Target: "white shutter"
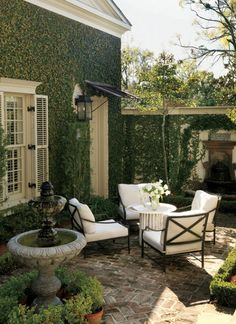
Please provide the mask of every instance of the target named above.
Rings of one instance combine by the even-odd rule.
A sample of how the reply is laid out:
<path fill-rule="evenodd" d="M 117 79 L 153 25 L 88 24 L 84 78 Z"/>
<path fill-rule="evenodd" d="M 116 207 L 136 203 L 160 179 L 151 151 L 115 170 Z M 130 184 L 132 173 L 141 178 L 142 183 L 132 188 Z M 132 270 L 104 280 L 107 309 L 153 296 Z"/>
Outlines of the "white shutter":
<path fill-rule="evenodd" d="M 43 182 L 48 180 L 49 175 L 48 166 L 48 107 L 48 97 L 41 95 L 35 95 L 35 119 L 34 123 L 35 127 L 34 132 L 35 152 L 35 156 L 32 162 L 35 173 L 36 195 L 40 194 L 40 187 Z"/>
<path fill-rule="evenodd" d="M 2 92 L 0 92 L 0 128 L 1 126 L 4 130 L 4 93 Z M 0 178 L 0 203 L 4 201 L 6 196 L 6 178 L 4 177 L 5 178 Z"/>

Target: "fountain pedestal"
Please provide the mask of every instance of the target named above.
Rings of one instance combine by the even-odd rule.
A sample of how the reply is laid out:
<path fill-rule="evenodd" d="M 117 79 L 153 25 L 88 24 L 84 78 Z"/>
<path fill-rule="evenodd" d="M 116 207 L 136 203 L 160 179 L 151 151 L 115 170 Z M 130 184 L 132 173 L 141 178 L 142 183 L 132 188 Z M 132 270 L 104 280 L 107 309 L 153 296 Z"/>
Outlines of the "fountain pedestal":
<path fill-rule="evenodd" d="M 86 239 L 81 233 L 67 229 L 56 229 L 59 237 L 64 241 L 66 236 L 67 243 L 51 247 L 38 247 L 33 245 L 37 245 L 37 235 L 39 230 L 30 231 L 14 236 L 16 237 L 11 238 L 7 245 L 8 249 L 20 263 L 31 268 L 39 270 L 38 278 L 33 282 L 31 288 L 37 297 L 32 304 L 38 307 L 46 307 L 50 305 L 62 304 L 60 300 L 56 295 L 61 286 L 60 280 L 55 275 L 55 270 L 61 263 L 69 260 L 79 254 L 86 244 Z"/>
<path fill-rule="evenodd" d="M 86 244 L 86 239 L 81 233 L 67 229 L 59 229 L 53 228 L 54 222 L 54 216 L 60 212 L 64 207 L 66 200 L 64 197 L 58 196 L 54 196 L 53 187 L 50 182 L 44 182 L 41 187 L 41 196 L 30 201 L 29 204 L 35 212 L 41 215 L 43 225 L 41 229 L 25 232 L 15 236 L 9 241 L 7 245 L 10 252 L 17 258 L 19 262 L 31 268 L 37 269 L 39 272 L 38 278 L 33 283 L 31 287 L 36 296 L 37 296 L 33 302 L 36 308 L 45 307 L 62 303 L 56 295 L 61 286 L 60 280 L 55 275 L 55 270 L 61 263 L 70 259 L 79 254 Z"/>

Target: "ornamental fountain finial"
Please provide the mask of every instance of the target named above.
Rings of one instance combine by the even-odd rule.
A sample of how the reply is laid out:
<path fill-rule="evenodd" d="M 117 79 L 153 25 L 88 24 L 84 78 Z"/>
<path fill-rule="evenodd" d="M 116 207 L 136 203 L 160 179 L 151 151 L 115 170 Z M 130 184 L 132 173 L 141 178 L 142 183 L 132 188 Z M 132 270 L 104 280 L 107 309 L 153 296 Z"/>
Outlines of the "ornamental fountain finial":
<path fill-rule="evenodd" d="M 29 201 L 29 206 L 32 207 L 33 211 L 41 215 L 42 219 L 42 227 L 38 233 L 38 237 L 37 240 L 38 246 L 43 247 L 48 247 L 58 245 L 60 242 L 57 232 L 53 227 L 55 225 L 54 216 L 60 212 L 64 208 L 66 201 L 65 197 L 54 195 L 53 185 L 48 181 L 43 183 L 42 182 L 40 196 Z"/>
<path fill-rule="evenodd" d="M 33 293 L 37 296 L 32 303 L 36 308 L 45 307 L 52 305 L 63 304 L 56 294 L 62 284 L 55 274 L 55 269 L 63 262 L 70 259 L 79 254 L 86 244 L 85 237 L 80 233 L 72 230 L 59 228 L 57 229 L 53 228 L 54 224 L 54 217 L 63 209 L 66 202 L 65 198 L 60 196 L 54 195 L 53 187 L 50 182 L 44 182 L 41 187 L 41 196 L 31 200 L 29 204 L 33 209 L 37 213 L 42 216 L 42 228 L 37 230 L 28 231 L 17 235 L 10 239 L 7 245 L 10 252 L 17 258 L 19 262 L 31 268 L 36 268 L 39 272 L 38 276 L 33 282 L 31 286 Z"/>

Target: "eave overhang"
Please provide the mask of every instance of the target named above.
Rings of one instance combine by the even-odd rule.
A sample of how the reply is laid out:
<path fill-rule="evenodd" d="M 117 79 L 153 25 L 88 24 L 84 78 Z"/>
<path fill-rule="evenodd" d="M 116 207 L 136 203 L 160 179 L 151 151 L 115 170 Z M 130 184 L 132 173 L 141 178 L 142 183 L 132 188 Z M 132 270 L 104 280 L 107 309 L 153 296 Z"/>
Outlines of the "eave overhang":
<path fill-rule="evenodd" d="M 117 17 L 110 15 L 84 3 L 77 0 L 23 0 L 27 2 L 45 9 L 73 20 L 84 24 L 102 31 L 112 35 L 120 38 L 125 32 L 131 29 L 131 25 L 127 18 L 123 14 L 120 9 L 116 6 L 114 2 L 110 0 L 106 0 L 106 2 L 116 14 Z"/>

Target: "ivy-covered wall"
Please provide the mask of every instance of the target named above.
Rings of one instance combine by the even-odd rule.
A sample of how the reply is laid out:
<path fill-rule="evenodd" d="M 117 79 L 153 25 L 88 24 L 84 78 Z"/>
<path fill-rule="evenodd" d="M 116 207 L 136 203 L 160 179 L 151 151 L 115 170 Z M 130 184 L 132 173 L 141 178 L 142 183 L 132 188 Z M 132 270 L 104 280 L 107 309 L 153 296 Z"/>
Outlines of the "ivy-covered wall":
<path fill-rule="evenodd" d="M 0 45 L 0 77 L 5 77 L 43 82 L 37 89 L 37 93 L 48 95 L 49 101 L 49 134 L 50 178 L 57 192 L 70 196 L 74 195 L 85 198 L 90 194 L 89 138 L 88 123 L 77 123 L 72 113 L 72 96 L 75 84 L 83 86 L 86 79 L 120 86 L 120 39 L 87 26 L 58 15 L 28 3 L 22 0 L 0 0 L 0 24 L 1 28 Z M 121 118 L 119 108 L 120 104 L 118 100 L 110 98 L 109 103 L 109 127 L 112 131 L 112 136 L 109 137 L 110 155 L 109 169 L 110 183 L 110 192 L 115 192 L 115 185 L 121 177 L 121 159 L 117 159 L 121 155 L 122 145 L 117 145 L 117 138 L 121 138 Z M 76 141 L 77 128 L 80 128 L 81 135 L 80 139 Z"/>
<path fill-rule="evenodd" d="M 194 115 L 186 116 L 180 115 L 178 116 L 167 116 L 165 130 L 167 158 L 168 164 L 168 175 L 172 192 L 178 192 L 190 176 L 193 168 L 204 155 L 204 151 L 199 150 L 199 137 L 200 131 L 207 130 L 215 131 L 222 130 L 236 130 L 236 124 L 232 123 L 228 117 L 224 115 Z M 162 116 L 158 115 L 154 116 L 127 116 L 123 115 L 123 130 L 125 142 L 123 148 L 123 182 L 129 183 L 138 182 L 146 182 L 155 181 L 159 179 L 165 179 L 161 132 Z"/>

